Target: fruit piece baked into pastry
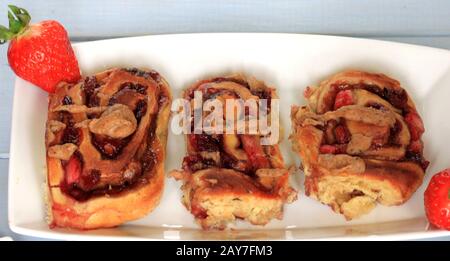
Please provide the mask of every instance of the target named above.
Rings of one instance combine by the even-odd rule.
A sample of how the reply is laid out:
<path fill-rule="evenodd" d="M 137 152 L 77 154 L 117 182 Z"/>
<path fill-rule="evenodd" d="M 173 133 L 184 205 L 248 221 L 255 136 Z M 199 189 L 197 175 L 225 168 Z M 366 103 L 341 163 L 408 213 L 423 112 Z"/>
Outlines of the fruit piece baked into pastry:
<path fill-rule="evenodd" d="M 51 220 L 51 226 L 68 227 L 82 229 L 104 228 L 116 226 L 124 222 L 142 217 L 152 210 L 158 204 L 164 185 L 164 164 L 168 117 L 170 113 L 171 96 L 167 82 L 156 72 L 136 69 L 112 69 L 84 79 L 75 84 L 61 83 L 49 99 L 46 139 L 48 179 L 48 197 Z"/>
<path fill-rule="evenodd" d="M 252 134 L 239 134 L 235 127 L 231 132 L 226 132 L 222 134 L 201 132 L 186 135 L 187 149 L 187 155 L 184 159 L 181 171 L 173 171 L 172 176 L 183 181 L 183 203 L 204 229 L 225 229 L 228 223 L 232 222 L 236 219 L 243 219 L 255 225 L 264 225 L 272 219 L 282 217 L 284 203 L 291 202 L 296 199 L 296 191 L 289 186 L 289 172 L 285 167 L 283 159 L 278 147 L 279 137 L 269 145 L 261 145 L 261 140 L 268 137 L 259 132 Z M 247 101 L 253 100 L 259 109 L 263 98 L 267 102 L 270 112 L 271 99 L 277 99 L 275 90 L 266 86 L 261 82 L 253 78 L 242 75 L 232 75 L 234 76 L 215 78 L 201 81 L 184 91 L 184 98 L 193 103 L 195 95 L 201 94 L 202 101 L 213 100 L 220 101 L 219 105 L 223 107 L 225 121 L 230 119 L 226 119 L 227 102 L 236 100 Z M 233 107 L 236 118 L 248 119 L 251 111 L 241 107 L 241 115 L 238 107 Z M 191 105 L 189 116 L 192 123 L 190 127 L 194 128 L 194 109 Z M 210 112 L 204 110 L 200 112 L 206 118 Z M 271 124 L 276 124 L 275 129 L 279 132 L 279 125 L 272 120 Z M 258 121 L 267 120 L 259 118 Z"/>
<path fill-rule="evenodd" d="M 349 220 L 370 212 L 377 203 L 388 206 L 399 205 L 407 201 L 421 184 L 428 164 L 423 155 L 423 144 L 421 138 L 425 128 L 411 98 L 401 86 L 399 82 L 382 74 L 375 74 L 358 71 L 346 71 L 335 75 L 321 83 L 319 87 L 314 88 L 308 87 L 304 94 L 308 102 L 307 106 L 292 108 L 291 115 L 293 132 L 291 136 L 294 150 L 300 155 L 305 175 L 305 194 L 330 206 L 334 211 L 342 214 Z"/>

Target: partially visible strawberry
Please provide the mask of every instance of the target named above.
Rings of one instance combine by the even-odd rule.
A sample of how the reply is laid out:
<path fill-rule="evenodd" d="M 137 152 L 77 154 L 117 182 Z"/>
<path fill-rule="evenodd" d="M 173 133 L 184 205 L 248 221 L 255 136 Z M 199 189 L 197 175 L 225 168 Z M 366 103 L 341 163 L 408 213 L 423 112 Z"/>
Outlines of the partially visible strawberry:
<path fill-rule="evenodd" d="M 322 154 L 336 154 L 337 152 L 337 147 L 333 145 L 322 145 L 321 147 L 320 145 L 319 152 Z"/>
<path fill-rule="evenodd" d="M 338 154 L 345 153 L 346 149 L 346 144 L 336 144 L 334 145 L 321 145 L 319 149 L 319 152 L 322 154 Z"/>
<path fill-rule="evenodd" d="M 353 95 L 351 90 L 342 90 L 337 93 L 334 104 L 334 110 L 336 110 L 344 106 L 351 105 L 354 103 L 353 99 Z"/>
<path fill-rule="evenodd" d="M 77 82 L 81 77 L 77 61 L 72 48 L 66 31 L 62 25 L 56 21 L 50 20 L 45 21 L 35 24 L 29 24 L 31 19 L 29 13 L 24 9 L 9 4 L 10 11 L 8 12 L 9 24 L 9 29 L 0 25 L 0 44 L 10 41 L 8 52 L 8 61 L 13 71 L 20 77 L 38 86 L 48 92 L 53 92 L 57 84 L 62 81 L 71 82 Z"/>
<path fill-rule="evenodd" d="M 74 153 L 70 158 L 65 166 L 65 172 L 66 184 L 71 185 L 80 181 L 81 173 L 82 168 L 80 159 Z"/>
<path fill-rule="evenodd" d="M 250 162 L 255 170 L 257 169 L 266 168 L 270 168 L 270 163 L 266 156 L 262 146 L 260 143 L 260 139 L 259 136 L 249 135 L 242 135 L 240 136 L 243 148 Z"/>
<path fill-rule="evenodd" d="M 431 180 L 424 194 L 424 198 L 425 210 L 429 222 L 439 228 L 443 229 L 450 230 L 450 169 L 446 169 L 434 175 Z"/>

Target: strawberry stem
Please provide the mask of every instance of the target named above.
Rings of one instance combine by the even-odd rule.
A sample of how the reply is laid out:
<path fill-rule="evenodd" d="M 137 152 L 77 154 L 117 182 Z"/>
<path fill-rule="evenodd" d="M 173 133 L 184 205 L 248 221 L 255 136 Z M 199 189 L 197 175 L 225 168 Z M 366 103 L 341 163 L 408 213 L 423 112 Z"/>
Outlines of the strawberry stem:
<path fill-rule="evenodd" d="M 28 25 L 31 19 L 31 17 L 28 12 L 28 11 L 22 8 L 12 5 L 8 5 L 10 11 L 8 11 L 9 29 L 4 26 L 0 26 L 0 44 L 3 44 L 12 39 L 18 35 L 20 35 L 23 31 Z"/>

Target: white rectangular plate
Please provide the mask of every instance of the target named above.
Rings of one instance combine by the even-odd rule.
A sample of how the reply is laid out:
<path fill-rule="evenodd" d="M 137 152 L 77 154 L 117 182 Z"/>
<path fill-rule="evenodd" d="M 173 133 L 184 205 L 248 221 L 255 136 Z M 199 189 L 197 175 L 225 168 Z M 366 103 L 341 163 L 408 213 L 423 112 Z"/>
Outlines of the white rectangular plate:
<path fill-rule="evenodd" d="M 253 75 L 278 89 L 281 100 L 281 120 L 285 133 L 281 148 L 287 165 L 298 165 L 299 161 L 291 150 L 287 137 L 290 130 L 289 114 L 291 104 L 305 104 L 301 94 L 306 86 L 316 84 L 333 73 L 350 68 L 384 73 L 400 81 L 415 100 L 427 128 L 424 137 L 426 158 L 431 162 L 425 182 L 406 204 L 396 207 L 379 206 L 368 215 L 350 222 L 323 205 L 303 195 L 303 175 L 299 171 L 293 181 L 300 190 L 299 200 L 285 207 L 285 214 L 283 220 L 275 220 L 263 227 L 250 225 L 239 221 L 233 230 L 209 232 L 202 231 L 180 201 L 181 196 L 180 185 L 172 179 L 166 178 L 166 187 L 160 205 L 148 216 L 114 229 L 83 231 L 49 229 L 45 221 L 44 187 L 45 167 L 44 129 L 47 112 L 47 94 L 18 78 L 15 85 L 10 157 L 9 186 L 9 222 L 11 229 L 15 232 L 32 236 L 65 239 L 194 239 L 198 240 L 249 239 L 410 239 L 450 235 L 450 231 L 443 231 L 429 228 L 423 210 L 423 193 L 431 175 L 437 171 L 450 166 L 450 148 L 449 144 L 450 122 L 447 116 L 450 109 L 450 51 L 417 46 L 369 40 L 324 36 L 284 34 L 189 34 L 184 35 L 165 35 L 118 39 L 75 44 L 74 47 L 83 75 L 89 75 L 116 66 L 153 68 L 165 77 L 171 85 L 175 98 L 179 97 L 180 91 L 200 79 L 237 72 L 242 72 Z M 170 130 L 167 149 L 166 172 L 180 167 L 185 150 L 183 137 L 174 135 Z"/>

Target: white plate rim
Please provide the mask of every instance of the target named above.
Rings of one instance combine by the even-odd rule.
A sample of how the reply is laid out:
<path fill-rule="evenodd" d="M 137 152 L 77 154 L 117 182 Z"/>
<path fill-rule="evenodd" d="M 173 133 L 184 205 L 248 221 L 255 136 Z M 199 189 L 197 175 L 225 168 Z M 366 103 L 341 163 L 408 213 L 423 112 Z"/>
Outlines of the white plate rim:
<path fill-rule="evenodd" d="M 262 35 L 267 36 L 288 35 L 302 37 L 314 37 L 326 39 L 335 38 L 341 38 L 364 42 L 377 42 L 381 44 L 396 46 L 412 47 L 431 50 L 435 52 L 441 52 L 447 55 L 450 54 L 449 50 L 425 46 L 379 40 L 339 36 L 315 34 L 269 33 L 249 33 L 242 32 L 238 33 L 197 33 L 152 35 L 129 37 L 124 37 L 94 41 L 82 42 L 75 43 L 72 45 L 77 46 L 102 43 L 119 40 L 138 40 L 151 37 L 174 37 L 174 38 L 186 36 L 191 37 L 197 35 L 209 36 L 220 35 Z M 47 232 L 27 228 L 15 223 L 13 213 L 12 195 L 14 185 L 13 181 L 14 165 L 9 163 L 8 196 L 8 223 L 11 230 L 16 233 L 29 236 L 51 239 L 72 240 L 161 240 L 161 238 L 152 239 L 139 237 L 122 237 L 98 235 L 90 235 L 57 233 L 46 231 Z M 389 234 L 353 236 L 343 236 L 316 238 L 291 238 L 291 240 L 400 240 L 423 239 L 447 236 L 450 236 L 450 231 L 432 229 L 434 230 L 417 231 Z M 15 152 L 14 145 L 17 138 L 15 132 L 16 127 L 15 116 L 18 112 L 17 108 L 19 99 L 18 94 L 15 90 L 14 93 L 12 115 L 11 137 L 10 142 L 10 163 L 15 156 Z M 282 241 L 284 238 L 280 238 Z"/>

